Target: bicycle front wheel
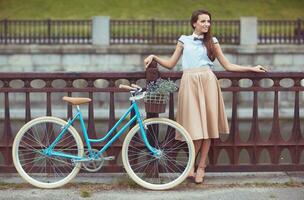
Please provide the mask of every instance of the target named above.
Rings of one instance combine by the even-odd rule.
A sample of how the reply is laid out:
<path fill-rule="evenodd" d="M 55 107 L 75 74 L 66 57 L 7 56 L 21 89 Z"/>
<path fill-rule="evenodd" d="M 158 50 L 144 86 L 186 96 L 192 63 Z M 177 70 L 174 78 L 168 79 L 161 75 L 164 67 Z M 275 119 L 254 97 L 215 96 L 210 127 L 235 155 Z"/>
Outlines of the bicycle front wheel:
<path fill-rule="evenodd" d="M 145 120 L 143 123 L 148 140 L 151 146 L 161 153 L 157 156 L 152 154 L 152 153 L 146 146 L 142 138 L 139 126 L 135 126 L 128 134 L 125 139 L 122 150 L 122 157 L 124 166 L 127 172 L 134 181 L 145 188 L 155 190 L 163 190 L 172 188 L 184 181 L 194 163 L 195 158 L 194 147 L 192 140 L 186 130 L 179 124 L 169 119 L 161 118 L 153 118 Z M 176 137 L 179 138 L 177 141 Z"/>
<path fill-rule="evenodd" d="M 33 185 L 40 188 L 54 188 L 59 187 L 67 183 L 76 176 L 80 169 L 82 163 L 72 163 L 71 158 L 67 158 L 63 156 L 57 156 L 47 155 L 44 151 L 58 136 L 62 129 L 67 123 L 63 120 L 53 117 L 39 117 L 29 122 L 22 127 L 17 134 L 14 140 L 12 152 L 13 161 L 16 169 L 21 176 L 23 178 L 28 182 Z M 75 129 L 71 125 L 65 132 L 54 148 L 53 151 L 76 156 L 83 156 L 83 144 L 81 138 Z"/>

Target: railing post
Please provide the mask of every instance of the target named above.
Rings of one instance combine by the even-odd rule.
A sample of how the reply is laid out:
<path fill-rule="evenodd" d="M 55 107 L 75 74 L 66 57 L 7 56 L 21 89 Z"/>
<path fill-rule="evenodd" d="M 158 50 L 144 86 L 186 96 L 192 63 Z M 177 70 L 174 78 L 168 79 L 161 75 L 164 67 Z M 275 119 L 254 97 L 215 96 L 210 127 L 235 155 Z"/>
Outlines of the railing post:
<path fill-rule="evenodd" d="M 12 164 L 12 159 L 11 154 L 12 149 L 10 148 L 12 144 L 13 137 L 12 136 L 12 131 L 10 113 L 10 107 L 9 92 L 4 92 L 4 127 L 3 135 L 1 139 L 1 141 L 4 141 L 5 150 L 3 156 L 5 158 L 4 161 L 4 165 L 8 167 L 9 166 Z M 5 80 L 4 82 L 4 86 L 5 88 L 9 88 L 9 81 Z"/>
<path fill-rule="evenodd" d="M 157 62 L 153 60 L 149 65 L 147 69 L 146 70 L 146 82 L 147 86 L 151 81 L 153 81 L 157 80 L 160 76 L 157 66 Z M 147 112 L 147 118 L 158 117 L 158 114 L 156 113 L 151 113 Z"/>
<path fill-rule="evenodd" d="M 51 19 L 48 19 L 47 22 L 47 34 L 48 42 L 46 43 L 50 44 L 51 42 Z"/>
<path fill-rule="evenodd" d="M 147 86 L 151 81 L 154 81 L 158 79 L 160 75 L 157 66 L 157 62 L 153 60 L 152 61 L 146 70 L 146 82 Z M 159 127 L 156 125 L 151 125 L 153 126 L 148 128 L 154 130 L 155 130 L 153 138 L 154 137 L 156 137 L 157 138 L 159 134 Z M 153 113 L 147 112 L 146 114 L 146 118 L 155 118 L 159 117 L 159 114 L 157 113 Z M 150 175 L 156 177 L 160 176 L 159 175 L 158 172 L 151 170 L 153 169 L 148 169 L 147 171 L 149 176 Z M 148 140 L 152 142 L 150 143 L 152 146 L 155 145 L 155 144 L 151 138 L 153 136 L 150 133 L 148 136 Z M 150 164 L 154 165 L 158 164 L 154 161 Z"/>
<path fill-rule="evenodd" d="M 152 19 L 151 22 L 151 41 L 153 45 L 155 42 L 155 19 Z"/>
<path fill-rule="evenodd" d="M 296 33 L 297 40 L 297 43 L 300 44 L 301 44 L 301 38 L 302 34 L 301 25 L 301 21 L 300 17 L 297 21 L 297 26 L 296 28 L 297 32 L 296 30 L 297 35 Z"/>
<path fill-rule="evenodd" d="M 146 76 L 147 84 L 152 81 L 154 81 L 158 79 L 159 77 L 159 72 L 157 66 L 157 62 L 153 60 L 149 65 L 147 69 L 146 70 Z"/>
<path fill-rule="evenodd" d="M 109 45 L 110 43 L 110 17 L 108 16 L 94 16 L 92 20 L 92 44 L 95 45 Z"/>
<path fill-rule="evenodd" d="M 4 19 L 4 36 L 5 44 L 7 44 L 7 43 L 8 37 L 7 39 L 8 35 L 8 20 L 6 19 Z"/>
<path fill-rule="evenodd" d="M 247 45 L 256 46 L 258 43 L 258 25 L 257 18 L 255 17 L 241 17 L 240 20 L 240 33 L 241 31 L 240 38 L 240 45 Z"/>

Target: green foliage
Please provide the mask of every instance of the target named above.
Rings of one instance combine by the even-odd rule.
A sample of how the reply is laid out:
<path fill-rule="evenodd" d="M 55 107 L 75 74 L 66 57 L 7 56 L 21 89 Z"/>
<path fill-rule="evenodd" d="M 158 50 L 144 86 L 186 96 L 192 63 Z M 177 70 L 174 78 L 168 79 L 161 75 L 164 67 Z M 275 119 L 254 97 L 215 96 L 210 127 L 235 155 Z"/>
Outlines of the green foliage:
<path fill-rule="evenodd" d="M 91 197 L 91 192 L 86 190 L 81 190 L 80 196 L 83 198 L 87 198 Z"/>
<path fill-rule="evenodd" d="M 304 0 L 257 0 L 253 1 L 235 0 L 219 0 L 215 1 L 193 0 L 105 0 L 88 0 L 90 1 L 79 0 L 0 0 L 0 19 L 6 18 L 13 19 L 45 19 L 49 18 L 54 19 L 89 19 L 94 16 L 109 16 L 113 19 L 149 19 L 153 18 L 158 19 L 189 19 L 192 11 L 203 8 L 209 10 L 213 15 L 213 19 L 239 19 L 240 16 L 256 16 L 261 19 L 290 19 L 303 18 L 304 14 L 303 10 L 304 6 Z"/>

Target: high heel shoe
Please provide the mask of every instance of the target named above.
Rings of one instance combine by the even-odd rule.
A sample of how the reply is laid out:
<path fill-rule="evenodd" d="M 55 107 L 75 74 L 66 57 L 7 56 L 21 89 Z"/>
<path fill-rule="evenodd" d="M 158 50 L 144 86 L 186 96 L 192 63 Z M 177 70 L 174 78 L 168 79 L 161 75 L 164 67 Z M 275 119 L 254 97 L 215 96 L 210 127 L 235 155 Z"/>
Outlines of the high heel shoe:
<path fill-rule="evenodd" d="M 195 175 L 195 180 L 194 180 L 196 184 L 200 184 L 204 182 L 205 168 L 206 166 L 201 167 L 200 165 L 197 169 L 196 176 Z"/>
<path fill-rule="evenodd" d="M 195 171 L 194 173 L 195 169 L 194 166 L 193 166 L 190 171 L 188 175 L 187 179 L 194 180 L 195 178 Z"/>

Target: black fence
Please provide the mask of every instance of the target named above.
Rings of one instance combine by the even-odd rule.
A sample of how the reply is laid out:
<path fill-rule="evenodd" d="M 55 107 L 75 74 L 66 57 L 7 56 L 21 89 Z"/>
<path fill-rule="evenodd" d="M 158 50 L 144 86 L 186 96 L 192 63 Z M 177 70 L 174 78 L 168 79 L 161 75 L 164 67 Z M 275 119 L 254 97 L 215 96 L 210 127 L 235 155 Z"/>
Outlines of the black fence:
<path fill-rule="evenodd" d="M 91 20 L 49 20 L 51 19 L 43 20 L 9 20 L 5 19 L 0 21 L 0 44 L 90 44 L 92 41 L 91 32 L 92 26 Z"/>
<path fill-rule="evenodd" d="M 111 20 L 111 26 L 110 30 L 111 38 L 111 44 L 176 44 L 179 37 L 183 34 L 192 34 L 193 31 L 188 20 Z M 213 23 L 213 34 L 224 44 L 239 44 L 240 40 L 240 24 L 239 20 L 214 20 Z"/>
<path fill-rule="evenodd" d="M 0 44 L 92 44 L 92 20 L 53 20 L 49 19 L 45 20 L 11 20 L 5 19 L 0 21 Z M 183 34 L 191 34 L 193 30 L 190 25 L 188 20 L 110 20 L 110 44 L 176 44 L 178 37 Z M 258 44 L 304 44 L 304 20 L 298 19 L 296 20 L 258 20 Z M 219 40 L 221 44 L 229 44 L 238 45 L 240 42 L 240 20 L 213 20 L 213 33 Z"/>
<path fill-rule="evenodd" d="M 258 28 L 259 44 L 303 44 L 304 42 L 304 20 L 299 19 L 297 20 L 259 20 L 258 23 Z"/>

